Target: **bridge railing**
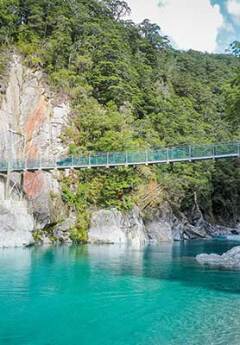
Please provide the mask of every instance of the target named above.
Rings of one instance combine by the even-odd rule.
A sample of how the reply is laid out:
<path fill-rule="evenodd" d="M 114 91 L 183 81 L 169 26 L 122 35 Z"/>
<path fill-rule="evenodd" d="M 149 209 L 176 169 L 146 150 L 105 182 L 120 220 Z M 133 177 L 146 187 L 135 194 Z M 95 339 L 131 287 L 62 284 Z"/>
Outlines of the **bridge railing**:
<path fill-rule="evenodd" d="M 0 170 L 3 171 L 7 171 L 8 167 L 8 162 L 4 160 L 0 162 Z"/>
<path fill-rule="evenodd" d="M 81 157 L 81 162 L 83 162 L 83 165 L 89 165 L 93 166 L 100 165 L 112 165 L 135 164 L 161 162 L 188 160 L 201 159 L 214 158 L 228 156 L 235 156 L 239 155 L 240 151 L 240 143 L 228 143 L 226 144 L 213 144 L 195 145 L 176 147 L 166 149 L 150 150 L 134 152 L 119 152 L 107 153 L 92 155 L 88 158 Z"/>
<path fill-rule="evenodd" d="M 215 145 L 215 154 L 216 156 L 221 155 L 219 156 L 224 155 L 235 154 L 239 154 L 240 148 L 240 143 L 232 143 L 228 144 L 219 144 Z"/>
<path fill-rule="evenodd" d="M 223 144 L 210 144 L 183 146 L 168 148 L 131 152 L 122 152 L 100 153 L 93 154 L 82 156 L 70 156 L 57 159 L 53 158 L 49 159 L 40 157 L 39 159 L 28 159 L 24 161 L 20 159 L 9 162 L 6 160 L 0 160 L 0 171 L 16 170 L 15 171 L 44 169 L 49 170 L 56 168 L 66 169 L 73 167 L 85 167 L 108 166 L 143 164 L 147 163 L 151 164 L 158 163 L 208 159 L 240 156 L 240 143 L 227 143 Z"/>
<path fill-rule="evenodd" d="M 25 162 L 22 160 L 15 160 L 11 162 L 11 168 L 14 170 L 24 170 L 25 168 Z"/>
<path fill-rule="evenodd" d="M 215 152 L 214 147 L 216 146 L 214 145 L 193 145 L 195 146 L 191 146 L 191 158 L 197 158 L 210 157 L 214 156 Z"/>

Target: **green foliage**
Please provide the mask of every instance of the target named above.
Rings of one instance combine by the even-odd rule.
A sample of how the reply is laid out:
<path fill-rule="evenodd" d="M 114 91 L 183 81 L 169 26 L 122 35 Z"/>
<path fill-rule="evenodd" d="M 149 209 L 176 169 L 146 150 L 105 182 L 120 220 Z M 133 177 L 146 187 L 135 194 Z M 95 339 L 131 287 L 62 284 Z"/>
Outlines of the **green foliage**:
<path fill-rule="evenodd" d="M 234 55 L 238 57 L 240 57 L 240 42 L 238 41 L 234 41 L 230 46 L 230 52 Z"/>
<path fill-rule="evenodd" d="M 75 183 L 73 189 L 74 177 L 64 180 L 62 184 L 62 188 L 63 200 L 72 208 L 73 208 L 77 215 L 77 221 L 74 227 L 70 231 L 70 236 L 71 240 L 75 243 L 86 243 L 88 238 L 87 232 L 89 225 L 89 213 L 87 207 L 88 205 L 86 197 L 86 186 L 82 184 Z"/>
<path fill-rule="evenodd" d="M 240 75 L 239 71 L 240 63 L 238 58 L 230 55 L 217 55 L 205 54 L 193 51 L 179 52 L 171 48 L 167 37 L 163 36 L 160 27 L 146 19 L 139 26 L 123 18 L 130 10 L 126 2 L 118 0 L 50 0 L 1 0 L 0 5 L 0 41 L 2 45 L 15 45 L 23 55 L 27 64 L 35 68 L 42 68 L 47 72 L 51 86 L 59 92 L 68 96 L 72 105 L 72 121 L 63 138 L 69 146 L 70 153 L 74 155 L 102 151 L 125 151 L 193 143 L 204 143 L 221 142 L 239 139 Z M 146 186 L 151 185 L 156 199 L 163 191 L 182 211 L 192 207 L 195 192 L 201 207 L 205 212 L 220 205 L 211 199 L 219 183 L 222 183 L 222 175 L 215 172 L 214 162 L 194 164 L 181 164 L 170 167 L 149 168 L 146 176 L 142 169 L 117 169 L 84 171 L 63 181 L 63 199 L 78 212 L 77 226 L 72 231 L 72 238 L 78 242 L 85 242 L 87 238 L 86 230 L 89 224 L 89 209 L 100 207 L 116 207 L 120 209 L 129 209 L 138 198 L 139 188 L 144 192 Z M 227 180 L 234 163 L 229 161 L 217 166 Z M 236 41 L 232 46 L 232 53 L 239 56 L 239 45 Z M 235 189 L 235 177 L 231 181 L 230 190 Z M 230 192 L 223 188 L 222 199 Z M 233 193 L 228 201 L 238 196 Z M 161 189 L 155 186 L 156 180 Z"/>
<path fill-rule="evenodd" d="M 206 211 L 211 210 L 211 195 L 213 190 L 212 181 L 212 175 L 214 171 L 214 162 L 197 162 L 192 164 L 184 163 L 178 163 L 166 168 L 159 168 L 159 172 L 158 177 L 159 181 L 164 185 L 168 192 L 168 197 L 170 202 L 180 206 L 183 211 L 191 208 L 193 204 L 193 199 L 194 193 L 197 193 L 199 203 L 201 204 L 203 210 Z"/>
<path fill-rule="evenodd" d="M 239 161 L 235 161 L 231 164 L 226 161 L 220 161 L 216 164 L 212 180 L 213 182 L 213 188 L 212 199 L 213 207 L 216 217 L 221 221 L 227 219 L 229 224 L 235 224 L 239 221 L 240 199 L 239 187 L 240 183 L 240 168 Z"/>
<path fill-rule="evenodd" d="M 239 131 L 240 125 L 239 118 L 240 112 L 239 114 L 240 104 L 240 72 L 239 75 L 233 80 L 225 86 L 226 102 L 226 111 L 225 115 L 227 120 L 231 123 L 231 128 L 233 132 L 237 135 L 238 133 L 238 139 L 239 137 Z"/>
<path fill-rule="evenodd" d="M 54 234 L 54 225 L 52 225 L 47 227 L 42 230 L 37 230 L 33 231 L 32 235 L 35 243 L 38 244 L 44 243 L 43 242 L 43 238 L 46 237 L 50 240 L 52 244 L 57 243 L 57 239 L 55 235 Z"/>
<path fill-rule="evenodd" d="M 89 224 L 86 220 L 86 216 L 87 217 L 84 213 L 84 215 L 78 217 L 78 220 L 75 226 L 71 229 L 70 230 L 70 238 L 74 244 L 80 244 L 87 243 L 88 239 L 88 232 Z"/>
<path fill-rule="evenodd" d="M 36 231 L 33 231 L 32 235 L 34 240 L 35 241 L 33 242 L 38 244 L 42 242 L 42 239 L 44 234 L 42 230 L 35 230 Z"/>

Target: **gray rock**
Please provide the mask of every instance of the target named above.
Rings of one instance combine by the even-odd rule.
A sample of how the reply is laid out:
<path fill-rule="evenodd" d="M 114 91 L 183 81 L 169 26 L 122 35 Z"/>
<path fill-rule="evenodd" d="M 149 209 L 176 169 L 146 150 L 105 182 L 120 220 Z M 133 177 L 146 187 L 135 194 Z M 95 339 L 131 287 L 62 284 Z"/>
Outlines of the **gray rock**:
<path fill-rule="evenodd" d="M 240 229 L 238 225 L 235 228 L 223 226 L 224 225 L 214 225 L 216 226 L 212 226 L 211 233 L 213 237 L 217 237 L 222 236 L 227 238 L 232 235 L 240 235 Z"/>
<path fill-rule="evenodd" d="M 6 89 L 0 108 L 0 156 L 6 159 L 23 159 L 24 153 L 24 159 L 37 160 L 41 159 L 44 166 L 45 161 L 53 160 L 57 157 L 66 153 L 67 145 L 63 143 L 61 136 L 68 123 L 70 112 L 70 107 L 66 99 L 58 99 L 56 95 L 52 95 L 44 81 L 43 73 L 29 69 L 22 62 L 21 56 L 13 55 L 9 67 Z M 59 172 L 48 173 L 44 171 L 32 173 L 25 173 L 23 187 L 26 199 L 31 207 L 37 223 L 37 228 L 41 229 L 52 222 L 55 205 L 52 201 L 51 194 L 60 195 Z M 11 198 L 15 200 L 19 200 L 19 184 L 14 183 L 17 177 L 20 182 L 20 174 L 15 174 L 11 173 L 11 185 L 15 186 L 11 191 Z M 5 182 L 2 178 L 0 181 L 0 199 L 3 199 L 5 186 Z"/>
<path fill-rule="evenodd" d="M 155 242 L 177 241 L 201 238 L 206 238 L 208 235 L 204 226 L 200 225 L 195 226 L 189 223 L 188 219 L 181 213 L 178 218 L 174 213 L 170 205 L 166 202 L 152 215 L 147 215 L 145 223 L 146 229 L 149 239 Z"/>
<path fill-rule="evenodd" d="M 156 218 L 146 223 L 146 230 L 150 241 L 157 242 L 172 242 L 174 239 L 174 235 L 172 229 L 171 223 L 166 220 L 167 219 Z"/>
<path fill-rule="evenodd" d="M 107 210 L 102 210 L 95 212 L 92 216 L 90 229 L 88 234 L 89 242 L 93 243 L 130 244 L 134 246 L 138 246 L 148 242 L 148 238 L 143 221 L 140 215 L 139 209 L 136 206 L 132 211 L 127 214 L 125 214 L 115 209 Z"/>
<path fill-rule="evenodd" d="M 57 240 L 58 241 L 62 243 L 72 243 L 71 239 L 70 238 L 70 229 L 74 226 L 76 222 L 76 218 L 74 214 L 71 214 L 68 218 L 59 224 L 56 225 L 53 232 L 54 236 Z"/>
<path fill-rule="evenodd" d="M 203 265 L 215 266 L 219 267 L 228 268 L 235 268 L 240 269 L 240 246 L 237 246 L 228 251 L 222 255 L 212 254 L 201 254 L 196 257 L 197 262 L 198 262 Z"/>
<path fill-rule="evenodd" d="M 107 210 L 100 210 L 92 214 L 91 225 L 89 231 L 89 243 L 112 243 L 117 244 L 122 243 L 136 245 L 152 242 L 156 243 L 167 242 L 172 242 L 176 240 L 184 240 L 207 237 L 206 230 L 189 224 L 186 218 L 179 219 L 174 214 L 169 204 L 165 203 L 162 207 L 153 214 L 148 214 L 142 215 L 136 206 L 131 212 L 125 213 L 119 211 L 115 209 Z"/>
<path fill-rule="evenodd" d="M 27 246 L 33 244 L 32 232 L 34 227 L 34 221 L 32 216 L 28 214 L 28 211 L 26 205 L 27 204 L 23 202 L 5 201 L 0 203 L 0 247 L 16 247 Z"/>

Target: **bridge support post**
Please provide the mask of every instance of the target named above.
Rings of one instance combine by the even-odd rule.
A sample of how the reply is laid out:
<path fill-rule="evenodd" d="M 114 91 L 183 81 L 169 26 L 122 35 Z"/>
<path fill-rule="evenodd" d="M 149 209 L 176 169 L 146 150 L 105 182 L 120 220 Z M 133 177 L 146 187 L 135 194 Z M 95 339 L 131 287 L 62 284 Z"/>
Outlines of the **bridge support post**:
<path fill-rule="evenodd" d="M 214 144 L 213 145 L 213 150 L 212 148 L 213 155 L 213 159 L 215 162 L 216 154 L 216 148 Z"/>
<path fill-rule="evenodd" d="M 192 148 L 190 144 L 189 146 L 189 162 L 193 161 L 192 160 Z"/>
<path fill-rule="evenodd" d="M 20 179 L 20 184 L 21 196 L 21 200 L 25 199 L 24 198 L 24 172 L 21 172 Z"/>
<path fill-rule="evenodd" d="M 5 194 L 5 200 L 8 200 L 10 196 L 9 194 L 10 190 L 10 183 L 11 167 L 11 163 L 9 159 L 7 167 L 7 177 L 6 181 Z"/>
<path fill-rule="evenodd" d="M 167 148 L 167 164 L 171 163 L 170 162 L 169 155 L 169 148 Z"/>

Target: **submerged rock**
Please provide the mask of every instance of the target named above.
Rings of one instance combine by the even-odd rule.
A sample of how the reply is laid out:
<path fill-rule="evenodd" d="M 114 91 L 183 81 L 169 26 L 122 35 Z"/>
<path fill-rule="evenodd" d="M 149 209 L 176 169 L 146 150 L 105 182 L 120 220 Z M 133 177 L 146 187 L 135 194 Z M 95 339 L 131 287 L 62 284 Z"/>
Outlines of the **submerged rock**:
<path fill-rule="evenodd" d="M 222 255 L 212 254 L 201 254 L 196 257 L 196 259 L 200 264 L 205 265 L 221 267 L 228 268 L 236 268 L 240 269 L 240 246 L 237 246 L 228 251 Z"/>
<path fill-rule="evenodd" d="M 3 201 L 0 205 L 0 247 L 18 247 L 27 246 L 33 244 L 33 240 L 32 233 L 34 226 L 33 216 L 29 215 L 26 206 L 25 202 L 7 201 Z"/>

